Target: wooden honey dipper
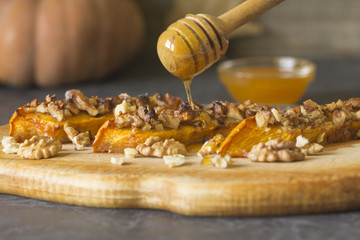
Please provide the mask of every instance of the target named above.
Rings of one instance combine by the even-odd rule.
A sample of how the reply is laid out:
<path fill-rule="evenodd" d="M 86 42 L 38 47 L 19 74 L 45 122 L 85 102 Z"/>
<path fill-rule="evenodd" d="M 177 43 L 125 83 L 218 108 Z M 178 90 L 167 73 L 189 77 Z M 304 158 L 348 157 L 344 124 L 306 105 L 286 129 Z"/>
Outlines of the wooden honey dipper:
<path fill-rule="evenodd" d="M 188 14 L 183 18 L 170 25 L 159 37 L 157 46 L 157 50 L 160 60 L 166 69 L 171 73 L 184 81 L 191 81 L 192 78 L 209 67 L 219 59 L 226 51 L 228 47 L 228 35 L 234 30 L 283 1 L 284 0 L 246 0 L 246 1 L 218 17 L 205 14 Z"/>

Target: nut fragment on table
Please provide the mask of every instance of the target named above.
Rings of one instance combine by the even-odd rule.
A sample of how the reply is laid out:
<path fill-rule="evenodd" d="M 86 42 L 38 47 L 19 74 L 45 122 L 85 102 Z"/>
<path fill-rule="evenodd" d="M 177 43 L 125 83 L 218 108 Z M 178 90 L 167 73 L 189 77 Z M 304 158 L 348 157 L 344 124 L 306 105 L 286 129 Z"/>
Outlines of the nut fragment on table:
<path fill-rule="evenodd" d="M 163 142 L 160 137 L 156 136 L 152 136 L 148 138 L 147 139 L 144 144 L 139 144 L 136 148 L 139 152 L 141 154 L 145 156 L 163 157 L 165 155 L 186 154 L 186 148 L 184 144 L 174 139 L 167 139 Z"/>
<path fill-rule="evenodd" d="M 164 163 L 170 168 L 183 165 L 185 162 L 185 156 L 181 154 L 175 154 L 173 155 L 167 155 L 163 156 Z"/>
<path fill-rule="evenodd" d="M 313 155 L 322 151 L 324 147 L 320 144 L 316 143 L 312 143 L 310 144 L 306 147 L 305 148 L 301 148 L 302 152 L 306 155 Z"/>
<path fill-rule="evenodd" d="M 205 155 L 215 154 L 217 149 L 224 140 L 225 139 L 223 135 L 221 134 L 216 134 L 214 137 L 204 143 L 201 148 L 198 152 L 198 155 L 202 157 L 207 156 Z"/>
<path fill-rule="evenodd" d="M 296 147 L 299 147 L 304 154 L 307 155 L 312 155 L 320 152 L 323 150 L 323 146 L 321 144 L 317 143 L 310 143 L 309 139 L 301 135 L 299 135 L 296 139 Z M 317 138 L 320 136 L 320 138 L 322 134 L 320 134 Z M 323 139 L 323 136 L 322 137 Z"/>
<path fill-rule="evenodd" d="M 228 154 L 224 155 L 226 156 L 222 156 L 220 155 L 217 154 L 213 155 L 209 155 L 204 157 L 201 162 L 201 165 L 212 165 L 218 168 L 227 168 L 230 164 L 231 166 L 232 161 L 231 160 L 231 156 Z"/>
<path fill-rule="evenodd" d="M 119 157 L 111 157 L 110 161 L 112 164 L 123 165 L 124 161 L 124 158 L 121 156 L 117 156 Z"/>
<path fill-rule="evenodd" d="M 300 148 L 296 147 L 295 141 L 291 141 L 279 139 L 269 140 L 269 141 L 265 143 L 260 143 L 254 146 L 248 155 L 248 157 L 251 161 L 258 162 L 286 162 L 301 161 L 305 159 L 305 155 Z"/>
<path fill-rule="evenodd" d="M 2 150 L 4 153 L 9 154 L 13 153 L 17 153 L 20 145 L 20 143 L 17 143 L 15 139 L 16 138 L 14 138 L 10 136 L 4 136 L 2 140 L 2 144 L 4 148 Z"/>
<path fill-rule="evenodd" d="M 75 146 L 75 150 L 83 150 L 83 148 L 90 145 L 91 141 L 89 132 L 81 133 L 74 128 L 68 123 L 65 123 L 63 128 L 69 139 L 70 140 L 72 141 Z"/>
<path fill-rule="evenodd" d="M 61 150 L 62 146 L 61 142 L 57 139 L 53 137 L 50 138 L 46 136 L 34 136 L 30 139 L 28 139 L 24 141 L 24 142 L 20 144 L 17 154 L 21 157 L 29 159 L 38 159 L 49 158 L 54 156 Z"/>
<path fill-rule="evenodd" d="M 213 165 L 218 168 L 227 168 L 231 163 L 231 158 L 229 154 L 228 154 L 224 156 L 218 155 L 214 155 L 210 157 L 212 158 L 210 158 Z"/>

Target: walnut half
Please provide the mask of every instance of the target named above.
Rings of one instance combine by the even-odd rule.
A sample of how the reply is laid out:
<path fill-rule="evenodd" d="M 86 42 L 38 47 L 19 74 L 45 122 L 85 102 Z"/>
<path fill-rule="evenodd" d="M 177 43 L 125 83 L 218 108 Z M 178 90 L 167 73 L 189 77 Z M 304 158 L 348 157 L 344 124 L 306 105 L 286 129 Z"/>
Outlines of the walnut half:
<path fill-rule="evenodd" d="M 248 157 L 251 161 L 258 162 L 286 162 L 301 161 L 305 159 L 305 155 L 302 152 L 300 148 L 296 147 L 294 141 L 290 141 L 279 139 L 270 140 L 265 143 L 260 143 L 254 146 L 248 155 Z"/>
<path fill-rule="evenodd" d="M 184 154 L 186 153 L 186 149 L 185 145 L 180 142 L 179 142 L 174 139 L 167 139 L 163 142 L 160 137 L 156 136 L 151 136 L 146 140 L 144 144 L 139 144 L 136 148 L 139 152 L 141 154 L 145 156 L 163 157 L 163 156 L 167 155 Z"/>
<path fill-rule="evenodd" d="M 37 159 L 48 158 L 56 155 L 58 151 L 60 151 L 62 147 L 62 146 L 61 142 L 57 139 L 52 137 L 50 138 L 46 136 L 34 136 L 30 139 L 28 139 L 24 141 L 24 142 L 20 144 L 19 149 L 17 153 L 20 156 L 24 158 L 31 159 Z"/>

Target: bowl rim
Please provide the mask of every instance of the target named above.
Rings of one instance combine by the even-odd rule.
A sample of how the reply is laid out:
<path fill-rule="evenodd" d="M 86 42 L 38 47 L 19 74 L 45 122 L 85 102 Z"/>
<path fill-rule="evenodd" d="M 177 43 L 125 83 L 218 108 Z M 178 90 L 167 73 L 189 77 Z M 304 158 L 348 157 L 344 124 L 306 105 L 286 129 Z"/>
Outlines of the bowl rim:
<path fill-rule="evenodd" d="M 280 66 L 281 62 L 284 64 L 284 60 L 286 62 L 292 61 L 293 65 L 301 66 L 304 68 L 308 69 L 307 75 L 314 74 L 316 70 L 316 66 L 314 62 L 308 59 L 303 58 L 299 57 L 285 56 L 254 56 L 252 57 L 243 57 L 225 60 L 219 63 L 216 69 L 217 69 L 219 76 L 227 70 L 235 67 L 241 65 L 245 67 L 248 66 Z"/>

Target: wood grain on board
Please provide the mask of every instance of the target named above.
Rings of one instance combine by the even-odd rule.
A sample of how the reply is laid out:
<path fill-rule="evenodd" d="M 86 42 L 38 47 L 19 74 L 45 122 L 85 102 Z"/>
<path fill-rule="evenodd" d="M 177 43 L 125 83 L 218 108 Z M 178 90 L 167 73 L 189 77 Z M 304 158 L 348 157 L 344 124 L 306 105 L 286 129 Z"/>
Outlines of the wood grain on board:
<path fill-rule="evenodd" d="M 328 146 L 324 152 L 315 156 L 307 157 L 305 161 L 292 163 L 254 163 L 247 159 L 234 159 L 233 165 L 226 169 L 220 169 L 210 166 L 201 166 L 199 156 L 186 156 L 186 163 L 180 167 L 168 168 L 161 158 L 138 158 L 126 160 L 123 166 L 110 164 L 110 157 L 123 156 L 119 154 L 95 154 L 90 147 L 82 151 L 75 151 L 69 143 L 53 158 L 42 160 L 31 160 L 21 159 L 15 154 L 0 153 L 0 192 L 4 193 L 49 201 L 84 206 L 114 208 L 146 208 L 161 209 L 187 215 L 206 216 L 259 216 L 316 213 L 341 211 L 358 209 L 360 205 L 360 141 L 352 141 Z M 0 138 L 8 133 L 8 125 L 0 127 Z"/>

